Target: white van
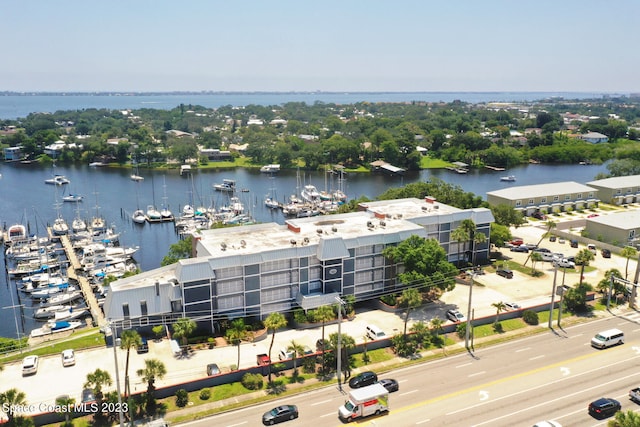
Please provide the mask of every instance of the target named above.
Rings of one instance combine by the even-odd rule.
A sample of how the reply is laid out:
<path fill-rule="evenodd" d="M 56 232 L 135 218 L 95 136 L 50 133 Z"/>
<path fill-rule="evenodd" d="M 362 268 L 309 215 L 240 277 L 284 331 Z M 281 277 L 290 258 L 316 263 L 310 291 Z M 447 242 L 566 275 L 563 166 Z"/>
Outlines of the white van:
<path fill-rule="evenodd" d="M 599 333 L 591 339 L 591 346 L 602 349 L 615 345 L 624 343 L 624 334 L 621 330 L 617 329 L 610 329 Z"/>
<path fill-rule="evenodd" d="M 366 333 L 368 337 L 372 340 L 376 340 L 386 338 L 386 334 L 379 328 L 375 325 L 367 325 L 366 328 Z"/>
<path fill-rule="evenodd" d="M 587 249 L 591 251 L 594 255 L 597 255 L 597 249 L 595 245 L 596 244 L 588 244 L 587 247 Z"/>

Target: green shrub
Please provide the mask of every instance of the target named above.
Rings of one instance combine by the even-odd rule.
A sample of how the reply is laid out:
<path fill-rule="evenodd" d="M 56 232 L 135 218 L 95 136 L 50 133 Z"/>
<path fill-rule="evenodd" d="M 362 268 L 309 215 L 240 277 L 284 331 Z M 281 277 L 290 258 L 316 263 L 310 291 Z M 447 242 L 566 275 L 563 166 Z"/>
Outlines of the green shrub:
<path fill-rule="evenodd" d="M 199 396 L 201 400 L 208 400 L 211 396 L 211 392 L 209 388 L 205 388 L 201 390 Z"/>
<path fill-rule="evenodd" d="M 302 309 L 298 309 L 294 311 L 294 321 L 298 323 L 306 323 L 307 321 L 307 317 L 305 313 Z"/>
<path fill-rule="evenodd" d="M 495 332 L 502 333 L 503 331 L 503 327 L 502 323 L 498 322 L 497 322 L 493 324 L 493 329 Z"/>
<path fill-rule="evenodd" d="M 523 313 L 523 318 L 524 322 L 530 325 L 537 325 L 539 324 L 539 320 L 538 313 L 534 311 L 530 310 L 525 310 Z"/>
<path fill-rule="evenodd" d="M 461 322 L 456 328 L 456 332 L 459 338 L 461 338 L 465 337 L 466 333 L 466 322 Z"/>
<path fill-rule="evenodd" d="M 213 349 L 215 347 L 216 343 L 215 338 L 211 337 L 210 336 L 207 340 L 209 349 Z"/>
<path fill-rule="evenodd" d="M 389 295 L 384 295 L 381 297 L 380 298 L 381 301 L 387 305 L 391 306 L 395 306 L 397 303 L 397 296 L 394 294 L 387 294 Z"/>
<path fill-rule="evenodd" d="M 184 389 L 179 389 L 176 393 L 176 406 L 181 407 L 185 407 L 188 403 L 188 392 Z"/>
<path fill-rule="evenodd" d="M 258 390 L 262 389 L 263 385 L 263 379 L 262 375 L 258 374 L 254 374 L 246 373 L 242 378 L 241 382 L 244 387 L 250 390 Z"/>

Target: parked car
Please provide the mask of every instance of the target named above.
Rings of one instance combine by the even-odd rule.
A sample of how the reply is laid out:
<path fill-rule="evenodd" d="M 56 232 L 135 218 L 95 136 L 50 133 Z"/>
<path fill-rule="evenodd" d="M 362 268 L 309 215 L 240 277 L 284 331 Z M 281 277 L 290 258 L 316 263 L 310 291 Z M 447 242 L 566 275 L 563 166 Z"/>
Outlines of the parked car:
<path fill-rule="evenodd" d="M 377 375 L 371 371 L 365 371 L 351 378 L 348 383 L 351 388 L 359 388 L 367 386 L 373 384 L 378 381 Z"/>
<path fill-rule="evenodd" d="M 95 401 L 95 395 L 93 390 L 89 388 L 86 388 L 82 390 L 81 397 L 81 401 L 82 403 L 86 403 Z"/>
<path fill-rule="evenodd" d="M 536 212 L 535 212 L 531 215 L 532 217 L 540 220 L 544 220 L 546 219 L 546 215 L 538 211 Z"/>
<path fill-rule="evenodd" d="M 510 249 L 510 251 L 515 252 L 523 252 L 527 253 L 529 252 L 529 248 L 528 247 L 524 245 L 519 245 L 521 246 L 512 246 Z"/>
<path fill-rule="evenodd" d="M 602 249 L 601 252 L 602 257 L 605 258 L 611 258 L 611 251 L 608 249 Z"/>
<path fill-rule="evenodd" d="M 221 373 L 221 372 L 217 364 L 213 363 L 207 365 L 207 374 L 208 376 L 217 375 Z"/>
<path fill-rule="evenodd" d="M 556 237 L 555 235 L 551 235 L 549 238 L 550 243 L 551 242 L 555 242 L 556 241 Z"/>
<path fill-rule="evenodd" d="M 62 363 L 63 367 L 71 366 L 75 365 L 75 354 L 73 349 L 67 349 L 62 351 L 61 356 Z"/>
<path fill-rule="evenodd" d="M 575 268 L 575 263 L 566 259 L 567 258 L 562 258 L 564 259 L 554 260 L 553 265 L 558 267 L 561 268 Z"/>
<path fill-rule="evenodd" d="M 299 414 L 297 406 L 293 405 L 280 405 L 263 414 L 262 419 L 262 423 L 265 425 L 273 425 L 273 424 L 291 420 L 298 418 Z"/>
<path fill-rule="evenodd" d="M 621 410 L 621 406 L 620 402 L 612 398 L 607 398 L 603 397 L 594 401 L 589 404 L 588 409 L 589 414 L 594 417 L 600 419 L 612 416 L 618 411 Z"/>
<path fill-rule="evenodd" d="M 22 376 L 36 374 L 38 369 L 39 360 L 38 356 L 34 355 L 29 355 L 31 356 L 27 356 L 23 359 L 22 368 Z"/>
<path fill-rule="evenodd" d="M 141 343 L 138 347 L 137 345 L 137 353 L 140 354 L 146 353 L 149 351 L 148 342 L 147 338 L 143 337 L 141 337 Z"/>
<path fill-rule="evenodd" d="M 549 249 L 541 247 L 539 247 L 533 250 L 534 252 L 545 253 L 550 253 L 551 251 Z"/>
<path fill-rule="evenodd" d="M 565 239 L 561 237 L 559 239 L 558 237 L 558 242 L 559 244 L 563 244 L 565 243 Z"/>
<path fill-rule="evenodd" d="M 578 241 L 574 239 L 570 240 L 570 246 L 573 248 L 577 248 L 578 246 Z"/>
<path fill-rule="evenodd" d="M 399 385 L 396 379 L 383 379 L 378 381 L 381 385 L 382 385 L 390 392 L 395 392 L 399 390 Z"/>
<path fill-rule="evenodd" d="M 523 244 L 524 243 L 522 239 L 511 239 L 513 240 L 509 241 L 509 244 L 513 246 L 519 246 Z"/>
<path fill-rule="evenodd" d="M 511 302 L 508 302 L 504 303 L 506 308 L 509 310 L 518 310 L 522 307 L 519 304 Z"/>
<path fill-rule="evenodd" d="M 594 218 L 599 216 L 599 214 L 594 213 L 589 215 L 588 214 L 587 218 Z"/>
<path fill-rule="evenodd" d="M 293 357 L 294 352 L 286 349 L 281 349 L 278 355 L 279 360 L 281 360 L 292 359 Z"/>
<path fill-rule="evenodd" d="M 513 273 L 510 269 L 500 268 L 496 270 L 496 274 L 498 274 L 498 275 L 508 279 L 512 279 L 513 277 Z"/>
<path fill-rule="evenodd" d="M 462 322 L 466 320 L 465 316 L 458 310 L 454 309 L 449 309 L 446 313 L 447 318 L 453 322 Z"/>

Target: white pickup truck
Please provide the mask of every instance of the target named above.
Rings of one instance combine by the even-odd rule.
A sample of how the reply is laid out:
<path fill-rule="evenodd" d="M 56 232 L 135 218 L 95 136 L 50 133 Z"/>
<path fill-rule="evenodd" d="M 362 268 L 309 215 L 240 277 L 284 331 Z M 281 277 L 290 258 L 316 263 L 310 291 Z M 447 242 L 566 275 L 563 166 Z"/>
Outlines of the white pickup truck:
<path fill-rule="evenodd" d="M 640 387 L 636 387 L 638 388 L 631 389 L 629 392 L 629 396 L 632 401 L 640 403 Z"/>

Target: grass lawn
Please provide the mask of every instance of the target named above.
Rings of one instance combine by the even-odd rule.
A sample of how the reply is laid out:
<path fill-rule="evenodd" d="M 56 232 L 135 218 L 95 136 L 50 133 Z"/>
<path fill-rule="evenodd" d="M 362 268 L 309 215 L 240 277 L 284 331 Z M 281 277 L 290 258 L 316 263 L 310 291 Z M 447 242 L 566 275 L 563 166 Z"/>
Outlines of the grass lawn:
<path fill-rule="evenodd" d="M 395 356 L 390 350 L 389 348 L 384 348 L 368 351 L 367 352 L 369 359 L 369 363 L 375 363 L 387 361 L 393 359 Z M 363 353 L 359 353 L 352 356 L 354 357 L 356 367 L 361 367 L 366 365 L 362 362 Z"/>
<path fill-rule="evenodd" d="M 515 319 L 511 319 L 501 320 L 500 323 L 502 326 L 502 331 L 505 332 L 511 331 L 527 327 L 528 326 L 520 317 Z M 480 338 L 489 336 L 494 335 L 498 335 L 501 333 L 494 331 L 494 324 L 487 324 L 474 327 L 473 332 L 475 338 Z"/>
<path fill-rule="evenodd" d="M 441 169 L 451 165 L 452 164 L 441 159 L 437 159 L 427 156 L 423 156 L 420 160 L 420 169 Z"/>

